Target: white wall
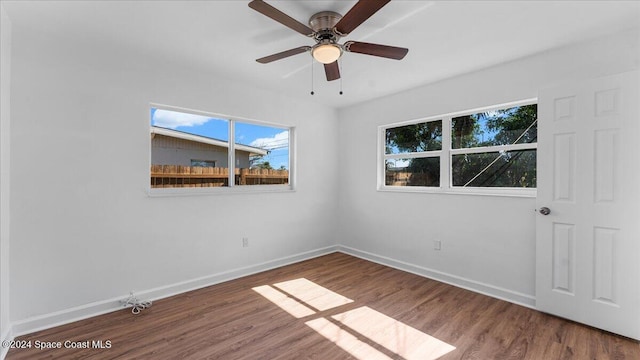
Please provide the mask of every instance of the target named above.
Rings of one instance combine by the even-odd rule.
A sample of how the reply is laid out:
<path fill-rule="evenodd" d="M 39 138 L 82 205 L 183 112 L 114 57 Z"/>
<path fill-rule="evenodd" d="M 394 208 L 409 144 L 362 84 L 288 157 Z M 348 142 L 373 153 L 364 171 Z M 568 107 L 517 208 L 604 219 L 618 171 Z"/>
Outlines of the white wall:
<path fill-rule="evenodd" d="M 0 5 L 1 26 L 0 53 L 0 125 L 0 340 L 7 339 L 10 335 L 9 306 L 9 258 L 10 218 L 9 214 L 10 200 L 10 102 L 11 56 L 11 35 L 12 29 L 10 20 L 1 3 Z M 2 348 L 0 352 L 0 359 L 7 349 Z"/>
<path fill-rule="evenodd" d="M 539 89 L 570 81 L 616 73 L 639 68 L 639 32 L 633 31 L 549 52 L 462 76 L 340 110 L 339 148 L 341 153 L 340 170 L 340 242 L 352 253 L 532 306 L 535 293 L 535 198 L 376 192 L 376 176 L 377 126 L 386 124 L 536 97 Z M 442 240 L 442 251 L 433 250 L 434 239 Z"/>
<path fill-rule="evenodd" d="M 104 310 L 132 291 L 158 290 L 145 295 L 156 296 L 297 259 L 334 249 L 337 206 L 336 151 L 337 111 L 233 82 L 210 73 L 138 54 L 132 48 L 128 52 L 95 46 L 89 37 L 84 44 L 73 44 L 42 31 L 25 29 L 15 25 L 13 31 L 11 174 L 12 178 L 11 317 L 17 334 L 83 314 L 82 305 Z M 149 102 L 297 126 L 297 192 L 167 197 L 149 197 Z M 250 246 L 242 249 L 242 237 L 248 237 Z"/>

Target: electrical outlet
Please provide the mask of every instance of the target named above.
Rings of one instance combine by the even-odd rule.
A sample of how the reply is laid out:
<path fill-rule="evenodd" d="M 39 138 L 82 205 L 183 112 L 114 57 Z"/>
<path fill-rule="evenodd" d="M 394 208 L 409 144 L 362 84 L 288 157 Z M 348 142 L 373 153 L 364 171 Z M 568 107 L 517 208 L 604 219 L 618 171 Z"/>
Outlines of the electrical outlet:
<path fill-rule="evenodd" d="M 441 241 L 439 240 L 434 240 L 434 250 L 439 250 L 437 251 L 441 250 Z"/>
<path fill-rule="evenodd" d="M 243 237 L 242 240 L 242 247 L 249 247 L 249 239 L 247 237 Z"/>

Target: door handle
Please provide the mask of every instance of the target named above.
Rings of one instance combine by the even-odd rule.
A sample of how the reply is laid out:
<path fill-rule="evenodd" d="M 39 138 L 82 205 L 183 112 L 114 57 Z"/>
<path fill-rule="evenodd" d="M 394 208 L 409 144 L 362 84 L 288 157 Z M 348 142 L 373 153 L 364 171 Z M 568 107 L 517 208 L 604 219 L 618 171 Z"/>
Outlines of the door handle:
<path fill-rule="evenodd" d="M 551 211 L 548 207 L 542 207 L 539 209 L 539 213 L 546 216 L 547 214 L 548 216 L 551 212 Z"/>

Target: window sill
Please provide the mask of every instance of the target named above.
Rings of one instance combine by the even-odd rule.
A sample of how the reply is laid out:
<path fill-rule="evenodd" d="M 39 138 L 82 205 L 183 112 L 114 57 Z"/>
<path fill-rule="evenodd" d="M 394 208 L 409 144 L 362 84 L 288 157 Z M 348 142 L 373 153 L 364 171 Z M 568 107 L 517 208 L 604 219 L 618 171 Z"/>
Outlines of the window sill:
<path fill-rule="evenodd" d="M 280 193 L 295 192 L 294 186 L 289 185 L 247 185 L 245 186 L 224 187 L 206 188 L 158 188 L 148 189 L 148 196 L 153 197 L 191 196 L 222 195 L 241 194 L 272 193 Z"/>
<path fill-rule="evenodd" d="M 502 188 L 447 188 L 447 189 L 440 187 L 400 187 L 382 186 L 377 189 L 377 191 L 382 192 L 407 193 L 443 194 L 450 195 L 470 195 L 479 196 L 506 197 L 535 198 L 537 195 L 537 189 Z"/>

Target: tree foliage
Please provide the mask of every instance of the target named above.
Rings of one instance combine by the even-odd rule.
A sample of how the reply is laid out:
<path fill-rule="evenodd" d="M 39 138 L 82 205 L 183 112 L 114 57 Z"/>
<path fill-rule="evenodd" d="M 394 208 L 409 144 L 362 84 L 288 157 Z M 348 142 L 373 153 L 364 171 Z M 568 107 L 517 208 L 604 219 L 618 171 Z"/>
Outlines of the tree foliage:
<path fill-rule="evenodd" d="M 387 153 L 417 152 L 442 150 L 442 120 L 428 122 L 408 125 L 401 127 L 387 129 L 386 134 L 386 149 Z M 440 164 L 438 158 L 415 158 L 410 161 L 407 170 L 413 174 L 409 180 L 411 186 L 431 186 L 439 184 L 440 172 Z"/>
<path fill-rule="evenodd" d="M 537 142 L 537 105 L 533 104 L 488 112 L 468 115 L 453 118 L 451 124 L 452 148 L 457 149 L 528 143 Z M 452 156 L 452 180 L 454 186 L 493 187 L 536 187 L 536 150 L 531 150 L 505 152 L 487 152 Z M 386 152 L 391 153 L 416 152 L 438 150 L 442 150 L 442 120 L 386 129 Z M 432 158 L 413 158 L 404 171 L 411 172 L 415 180 L 413 185 L 431 185 L 422 183 L 428 181 L 436 181 L 439 185 L 440 163 Z"/>
<path fill-rule="evenodd" d="M 255 169 L 256 168 L 263 169 L 273 169 L 269 161 L 266 161 L 262 162 L 254 164 Z"/>
<path fill-rule="evenodd" d="M 442 150 L 442 120 L 428 122 L 415 124 L 394 128 L 387 129 L 386 134 L 386 143 L 387 153 L 395 153 L 394 149 L 404 152 L 414 152 Z"/>

